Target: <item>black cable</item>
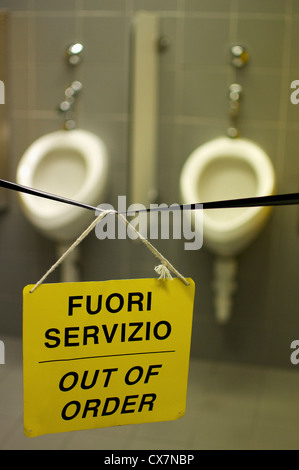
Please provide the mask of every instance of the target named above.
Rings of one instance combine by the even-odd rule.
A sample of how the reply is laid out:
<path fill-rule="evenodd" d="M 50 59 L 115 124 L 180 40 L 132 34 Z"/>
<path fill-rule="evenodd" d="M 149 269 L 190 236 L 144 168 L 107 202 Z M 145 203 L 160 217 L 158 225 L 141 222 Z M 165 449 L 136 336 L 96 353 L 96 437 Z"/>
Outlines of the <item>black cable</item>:
<path fill-rule="evenodd" d="M 284 194 L 256 197 L 227 200 L 198 203 L 175 205 L 170 210 L 186 210 L 207 209 L 235 208 L 248 207 L 270 206 L 293 205 L 299 205 L 299 193 L 292 193 L 288 194 Z M 60 202 L 95 211 L 104 210 L 91 205 L 60 196 L 50 193 L 0 179 L 0 187 L 2 187 L 20 192 Z M 138 212 L 144 212 L 169 210 L 169 207 L 157 207 L 138 210 L 130 212 L 126 212 L 127 215 L 134 214 L 134 215 Z"/>

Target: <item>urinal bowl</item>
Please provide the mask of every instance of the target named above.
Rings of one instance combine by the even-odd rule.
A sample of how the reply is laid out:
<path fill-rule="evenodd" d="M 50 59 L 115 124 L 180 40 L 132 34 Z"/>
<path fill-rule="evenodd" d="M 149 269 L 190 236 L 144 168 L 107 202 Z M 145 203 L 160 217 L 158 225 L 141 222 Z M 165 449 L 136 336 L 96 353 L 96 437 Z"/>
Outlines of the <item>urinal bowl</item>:
<path fill-rule="evenodd" d="M 20 184 L 38 189 L 96 206 L 103 202 L 103 198 L 107 188 L 108 170 L 108 159 L 106 147 L 100 138 L 89 132 L 79 129 L 70 131 L 58 131 L 43 136 L 35 141 L 25 152 L 21 158 L 17 169 L 16 180 Z M 35 228 L 49 238 L 57 242 L 68 242 L 78 237 L 95 214 L 91 211 L 73 206 L 30 195 L 19 193 L 20 202 L 24 214 Z"/>
<path fill-rule="evenodd" d="M 222 137 L 201 146 L 196 149 L 186 161 L 181 174 L 180 183 L 181 195 L 184 203 L 204 202 L 271 195 L 275 189 L 275 176 L 272 164 L 267 154 L 257 144 L 245 139 L 233 139 Z M 205 210 L 203 220 L 203 245 L 216 254 L 222 256 L 235 256 L 246 248 L 256 237 L 260 232 L 265 224 L 271 211 L 270 207 L 251 207 L 247 208 L 215 209 Z M 194 210 L 193 218 L 198 216 Z"/>
<path fill-rule="evenodd" d="M 184 203 L 200 203 L 213 201 L 272 195 L 275 189 L 275 174 L 270 160 L 266 153 L 256 144 L 246 139 L 231 139 L 222 137 L 203 145 L 195 150 L 186 161 L 181 174 L 180 183 L 181 195 Z M 246 248 L 259 234 L 267 221 L 271 209 L 267 207 L 250 207 L 248 208 L 214 209 L 205 210 L 203 220 L 203 246 L 208 248 L 215 254 L 213 283 L 215 314 L 216 320 L 222 324 L 226 323 L 231 316 L 233 301 L 233 296 L 237 288 L 236 276 L 237 272 L 237 265 L 236 256 Z M 201 216 L 194 210 L 192 214 L 193 219 Z M 194 228 L 200 225 L 194 224 Z"/>

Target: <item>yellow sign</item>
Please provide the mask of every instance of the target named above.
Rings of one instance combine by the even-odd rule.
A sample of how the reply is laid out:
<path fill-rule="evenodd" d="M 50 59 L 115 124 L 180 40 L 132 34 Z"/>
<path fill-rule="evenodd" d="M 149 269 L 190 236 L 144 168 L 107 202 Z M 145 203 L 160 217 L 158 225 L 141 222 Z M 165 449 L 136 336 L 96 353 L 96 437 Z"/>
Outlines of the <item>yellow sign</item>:
<path fill-rule="evenodd" d="M 186 286 L 178 279 L 163 281 L 155 279 L 139 279 L 95 282 L 44 284 L 31 293 L 32 285 L 26 286 L 23 293 L 23 350 L 24 372 L 24 427 L 26 436 L 32 437 L 47 433 L 63 432 L 127 424 L 171 420 L 181 417 L 185 411 L 195 284 L 189 278 L 190 286 Z"/>

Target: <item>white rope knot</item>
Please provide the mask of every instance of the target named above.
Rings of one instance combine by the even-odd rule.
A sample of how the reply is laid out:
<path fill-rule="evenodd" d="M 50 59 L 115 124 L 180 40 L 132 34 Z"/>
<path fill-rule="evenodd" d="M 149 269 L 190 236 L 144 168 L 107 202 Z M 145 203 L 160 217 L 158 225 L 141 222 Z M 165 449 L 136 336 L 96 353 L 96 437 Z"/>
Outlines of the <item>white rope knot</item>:
<path fill-rule="evenodd" d="M 165 280 L 170 279 L 168 280 L 173 280 L 173 278 L 170 273 L 169 269 L 163 264 L 157 265 L 154 269 L 159 276 L 159 280 Z"/>

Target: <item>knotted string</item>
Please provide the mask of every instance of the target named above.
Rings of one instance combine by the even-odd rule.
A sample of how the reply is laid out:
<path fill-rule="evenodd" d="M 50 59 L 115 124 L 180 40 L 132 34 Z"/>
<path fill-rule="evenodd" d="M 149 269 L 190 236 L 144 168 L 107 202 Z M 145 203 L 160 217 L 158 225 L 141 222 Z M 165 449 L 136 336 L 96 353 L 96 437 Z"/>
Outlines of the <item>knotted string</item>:
<path fill-rule="evenodd" d="M 156 266 L 154 269 L 159 276 L 160 274 L 159 280 L 163 280 L 167 279 L 171 280 L 173 279 L 168 268 L 163 264 Z"/>

